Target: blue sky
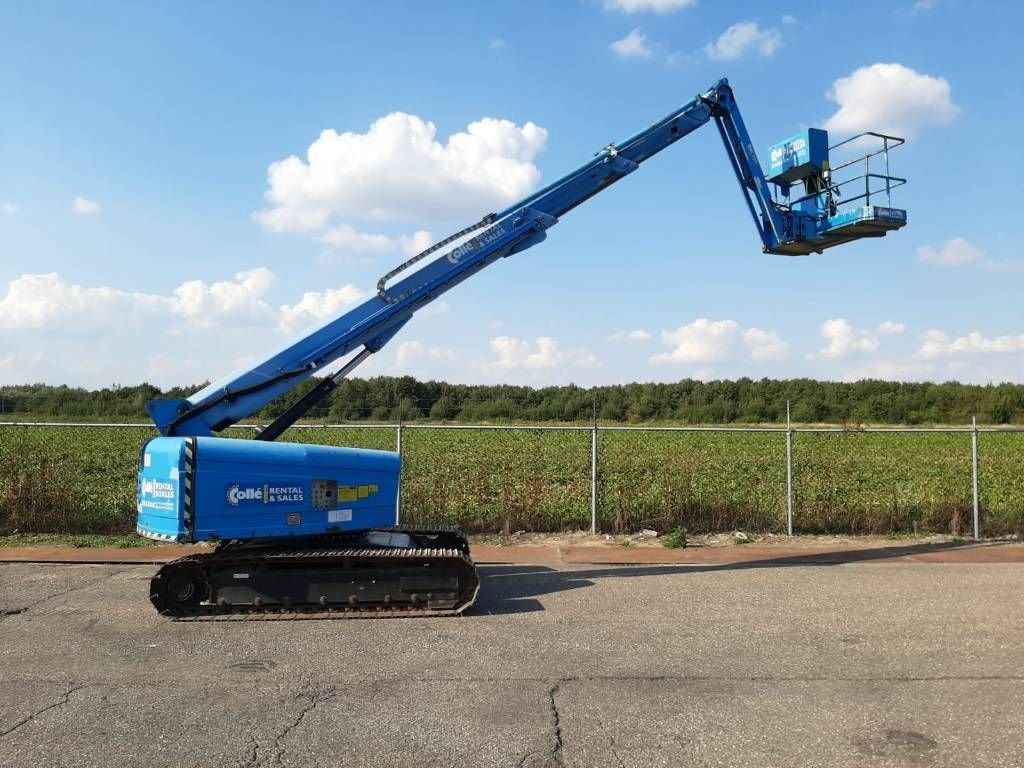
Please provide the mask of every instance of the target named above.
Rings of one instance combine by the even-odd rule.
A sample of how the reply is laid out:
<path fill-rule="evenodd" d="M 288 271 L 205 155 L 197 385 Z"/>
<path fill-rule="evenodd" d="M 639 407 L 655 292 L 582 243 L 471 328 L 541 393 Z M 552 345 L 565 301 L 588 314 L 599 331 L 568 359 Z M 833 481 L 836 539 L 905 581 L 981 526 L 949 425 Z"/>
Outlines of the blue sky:
<path fill-rule="evenodd" d="M 610 141 L 623 139 L 727 75 L 763 160 L 767 146 L 809 125 L 832 127 L 834 138 L 861 127 L 907 132 L 910 142 L 892 156 L 894 172 L 911 180 L 893 202 L 909 211 L 910 225 L 894 235 L 799 259 L 763 255 L 715 130 L 709 126 L 673 146 L 624 181 L 564 217 L 541 246 L 494 265 L 418 316 L 362 371 L 479 382 L 584 384 L 747 376 L 1024 382 L 1020 193 L 1023 54 L 1017 36 L 1024 14 L 1016 3 L 927 2 L 777 5 L 703 0 L 595 0 L 591 2 L 304 4 L 0 4 L 0 384 L 39 381 L 85 385 L 200 382 L 243 365 L 369 293 L 378 277 L 431 235 L 438 238 L 578 165 Z"/>

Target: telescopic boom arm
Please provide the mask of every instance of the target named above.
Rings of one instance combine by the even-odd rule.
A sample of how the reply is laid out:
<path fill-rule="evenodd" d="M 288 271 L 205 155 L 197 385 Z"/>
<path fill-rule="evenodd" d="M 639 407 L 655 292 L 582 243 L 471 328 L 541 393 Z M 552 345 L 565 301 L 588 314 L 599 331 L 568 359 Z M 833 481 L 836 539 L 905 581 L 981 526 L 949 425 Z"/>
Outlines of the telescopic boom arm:
<path fill-rule="evenodd" d="M 877 237 L 906 224 L 906 211 L 869 205 L 871 194 L 887 194 L 905 180 L 864 170 L 865 193 L 844 202 L 866 198 L 867 205 L 838 212 L 839 186 L 830 176 L 826 132 L 813 129 L 771 148 L 771 178 L 765 178 L 727 80 L 722 79 L 707 91 L 629 139 L 606 147 L 581 167 L 502 211 L 487 215 L 476 224 L 446 238 L 381 278 L 376 295 L 255 365 L 216 381 L 185 400 L 152 400 L 146 408 L 163 435 L 208 435 L 237 423 L 335 361 L 352 354 L 338 372 L 326 378 L 257 436 L 271 441 L 304 414 L 368 356 L 381 349 L 424 306 L 489 264 L 538 244 L 563 215 L 638 168 L 640 164 L 714 118 L 766 253 L 803 255 L 863 237 Z M 478 230 L 484 230 L 389 287 L 386 283 L 417 261 Z M 794 201 L 789 198 L 791 187 L 801 182 L 807 194 Z M 874 134 L 883 140 L 886 153 L 903 140 Z M 872 179 L 885 181 L 883 189 L 871 191 Z"/>

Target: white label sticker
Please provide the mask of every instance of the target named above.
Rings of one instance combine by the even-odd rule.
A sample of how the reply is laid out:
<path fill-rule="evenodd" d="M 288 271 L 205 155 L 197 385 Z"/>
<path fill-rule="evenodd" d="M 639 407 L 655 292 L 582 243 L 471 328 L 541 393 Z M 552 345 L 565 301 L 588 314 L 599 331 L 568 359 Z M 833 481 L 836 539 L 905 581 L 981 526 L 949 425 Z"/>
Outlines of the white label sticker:
<path fill-rule="evenodd" d="M 150 467 L 151 465 L 151 458 L 150 453 L 149 455 L 148 452 L 144 454 L 144 467 Z"/>
<path fill-rule="evenodd" d="M 328 523 L 344 522 L 348 522 L 352 520 L 352 509 L 340 509 L 336 510 L 328 510 Z"/>

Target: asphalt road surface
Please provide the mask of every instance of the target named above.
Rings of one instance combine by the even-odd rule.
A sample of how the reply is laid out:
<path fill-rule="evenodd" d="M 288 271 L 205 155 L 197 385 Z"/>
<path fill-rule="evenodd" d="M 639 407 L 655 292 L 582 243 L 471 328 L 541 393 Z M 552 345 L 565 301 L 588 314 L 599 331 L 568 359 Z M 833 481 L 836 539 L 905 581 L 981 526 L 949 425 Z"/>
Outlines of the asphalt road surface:
<path fill-rule="evenodd" d="M 472 615 L 460 618 L 265 622 L 174 623 L 157 617 L 145 598 L 152 565 L 0 564 L 0 767 L 55 766 L 810 766 L 1024 766 L 1024 564 L 875 562 L 836 565 L 777 564 L 706 566 L 485 566 L 481 602 Z"/>

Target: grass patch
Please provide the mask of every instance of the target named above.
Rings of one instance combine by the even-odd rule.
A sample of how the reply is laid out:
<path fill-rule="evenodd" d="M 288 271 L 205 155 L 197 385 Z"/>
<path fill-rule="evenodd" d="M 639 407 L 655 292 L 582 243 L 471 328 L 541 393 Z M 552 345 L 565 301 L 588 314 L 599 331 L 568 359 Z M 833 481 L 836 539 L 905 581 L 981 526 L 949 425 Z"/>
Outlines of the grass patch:
<path fill-rule="evenodd" d="M 663 546 L 667 548 L 685 548 L 688 543 L 687 532 L 684 527 L 679 526 L 663 537 L 662 542 Z"/>

